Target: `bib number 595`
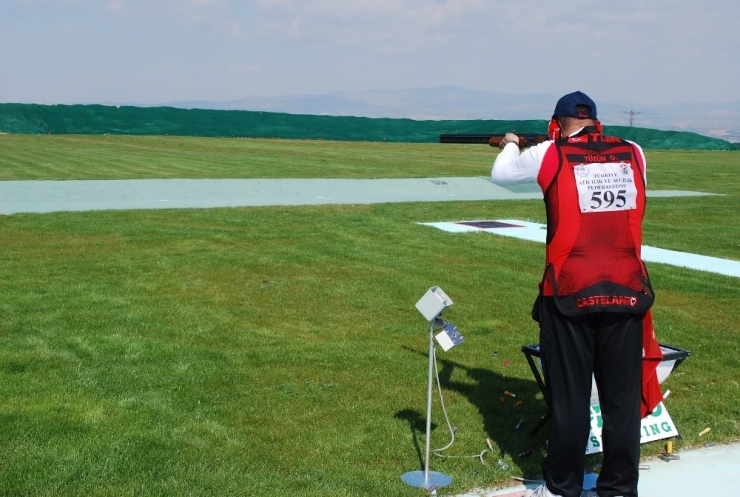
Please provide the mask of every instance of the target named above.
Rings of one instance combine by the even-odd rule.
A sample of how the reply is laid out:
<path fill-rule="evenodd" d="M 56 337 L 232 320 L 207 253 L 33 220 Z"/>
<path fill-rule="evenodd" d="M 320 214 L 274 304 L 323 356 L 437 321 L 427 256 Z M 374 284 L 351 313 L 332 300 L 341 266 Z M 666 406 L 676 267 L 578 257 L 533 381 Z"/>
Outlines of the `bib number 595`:
<path fill-rule="evenodd" d="M 626 190 L 620 188 L 616 193 L 612 190 L 598 191 L 593 192 L 590 201 L 591 199 L 590 210 L 607 210 L 613 207 L 618 209 L 623 208 L 626 204 Z"/>
<path fill-rule="evenodd" d="M 637 209 L 638 191 L 634 179 L 635 178 L 631 165 L 624 163 L 595 163 L 593 164 L 583 164 L 575 167 L 573 177 L 575 181 L 578 197 L 579 210 L 583 213 L 600 213 Z"/>

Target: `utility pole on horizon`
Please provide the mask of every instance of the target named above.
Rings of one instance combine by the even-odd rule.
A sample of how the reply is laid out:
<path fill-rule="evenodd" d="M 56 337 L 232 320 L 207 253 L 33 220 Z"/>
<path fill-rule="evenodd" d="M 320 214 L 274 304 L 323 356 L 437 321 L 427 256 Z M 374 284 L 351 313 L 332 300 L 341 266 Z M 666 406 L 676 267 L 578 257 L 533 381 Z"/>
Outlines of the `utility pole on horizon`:
<path fill-rule="evenodd" d="M 640 112 L 635 112 L 631 110 L 629 112 L 625 111 L 622 111 L 627 114 L 628 114 L 630 118 L 629 122 L 629 126 L 632 127 L 633 127 L 633 119 L 635 115 L 640 114 Z"/>

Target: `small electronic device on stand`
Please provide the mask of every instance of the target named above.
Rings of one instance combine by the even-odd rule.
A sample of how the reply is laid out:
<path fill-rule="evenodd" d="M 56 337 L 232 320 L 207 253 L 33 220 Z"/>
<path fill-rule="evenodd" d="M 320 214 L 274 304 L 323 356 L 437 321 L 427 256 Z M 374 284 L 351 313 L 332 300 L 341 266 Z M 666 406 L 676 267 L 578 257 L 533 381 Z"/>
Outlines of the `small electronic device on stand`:
<path fill-rule="evenodd" d="M 449 485 L 452 481 L 452 477 L 429 469 L 430 457 L 431 423 L 433 380 L 435 360 L 435 338 L 441 347 L 446 351 L 463 342 L 463 338 L 453 323 L 444 322 L 441 318 L 442 313 L 454 303 L 438 286 L 430 288 L 416 304 L 416 308 L 429 323 L 430 330 L 429 341 L 429 363 L 426 422 L 426 441 L 424 470 L 411 471 L 402 475 L 400 479 L 409 485 L 426 489 L 435 494 L 437 488 Z M 435 337 L 435 329 L 441 330 Z"/>

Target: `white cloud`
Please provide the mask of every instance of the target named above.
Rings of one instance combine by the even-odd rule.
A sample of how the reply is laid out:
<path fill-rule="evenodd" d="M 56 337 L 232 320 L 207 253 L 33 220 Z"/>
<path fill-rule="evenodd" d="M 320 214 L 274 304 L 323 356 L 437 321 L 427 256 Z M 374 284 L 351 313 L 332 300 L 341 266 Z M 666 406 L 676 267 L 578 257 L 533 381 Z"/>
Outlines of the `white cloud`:
<path fill-rule="evenodd" d="M 380 50 L 386 52 L 407 52 L 448 42 L 463 35 L 456 28 L 467 17 L 490 14 L 495 3 L 481 0 L 449 0 L 443 3 L 430 0 L 358 0 L 354 1 L 330 0 L 255 0 L 260 15 L 259 24 L 259 34 L 268 37 L 282 37 L 303 42 L 323 44 L 376 46 Z"/>
<path fill-rule="evenodd" d="M 12 47 L 20 36 L 33 41 L 0 62 L 0 74 L 19 82 L 14 94 L 26 94 L 24 73 L 35 73 L 37 66 L 60 71 L 62 58 L 74 81 L 82 67 L 92 74 L 118 70 L 164 86 L 167 78 L 200 80 L 208 92 L 236 97 L 243 95 L 313 93 L 452 85 L 510 93 L 559 93 L 579 88 L 601 98 L 647 101 L 685 99 L 740 100 L 736 82 L 740 63 L 740 3 L 736 0 L 705 0 L 700 5 L 688 0 L 622 0 L 619 6 L 590 0 L 11 0 L 0 18 L 0 45 Z M 107 60 L 93 60 L 103 46 L 109 47 Z M 111 89 L 121 79 L 110 76 Z M 129 85 L 123 90 L 134 92 L 137 85 Z"/>
<path fill-rule="evenodd" d="M 195 27 L 210 29 L 234 38 L 240 38 L 244 36 L 240 22 L 233 16 L 230 0 L 105 0 L 104 9 L 110 13 L 116 15 L 139 19 L 159 19 L 175 23 L 185 28 Z M 92 2 L 98 4 L 101 2 Z"/>
<path fill-rule="evenodd" d="M 697 12 L 696 3 L 685 0 L 624 0 L 617 9 L 610 3 L 601 4 L 583 0 L 445 0 L 253 0 L 257 9 L 256 34 L 264 38 L 320 45 L 372 47 L 380 52 L 412 52 L 431 49 L 453 43 L 466 44 L 472 49 L 507 50 L 531 57 L 539 53 L 556 53 L 579 47 L 581 51 L 594 50 L 598 53 L 642 49 L 656 45 L 670 54 L 680 55 L 685 52 L 687 45 L 698 44 L 715 28 L 737 40 L 740 15 L 740 3 L 726 0 L 707 0 Z"/>
<path fill-rule="evenodd" d="M 121 11 L 124 7 L 124 0 L 112 0 L 106 4 L 105 7 L 106 10 L 114 12 Z"/>

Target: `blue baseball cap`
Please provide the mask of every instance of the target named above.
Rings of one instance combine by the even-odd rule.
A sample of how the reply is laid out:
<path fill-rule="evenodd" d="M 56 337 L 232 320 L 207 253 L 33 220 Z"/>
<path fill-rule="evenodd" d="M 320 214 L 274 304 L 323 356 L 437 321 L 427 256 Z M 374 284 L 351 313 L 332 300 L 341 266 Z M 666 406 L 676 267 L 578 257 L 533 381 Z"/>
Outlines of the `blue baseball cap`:
<path fill-rule="evenodd" d="M 577 92 L 570 93 L 560 98 L 557 103 L 552 117 L 563 116 L 585 119 L 597 119 L 597 113 L 596 106 L 592 99 L 582 92 L 576 91 Z M 589 112 L 576 112 L 575 107 L 579 105 L 587 106 L 592 110 Z"/>

